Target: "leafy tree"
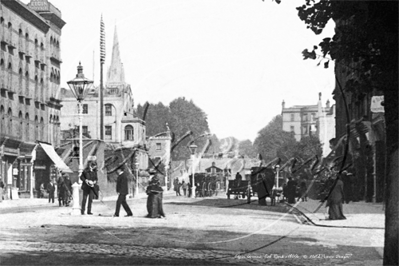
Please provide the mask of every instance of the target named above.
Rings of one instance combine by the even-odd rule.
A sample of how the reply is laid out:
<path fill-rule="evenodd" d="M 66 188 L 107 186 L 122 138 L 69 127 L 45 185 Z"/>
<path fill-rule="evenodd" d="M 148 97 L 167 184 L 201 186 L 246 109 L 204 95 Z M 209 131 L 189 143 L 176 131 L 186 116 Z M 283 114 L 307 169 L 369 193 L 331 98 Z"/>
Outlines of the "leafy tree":
<path fill-rule="evenodd" d="M 312 136 L 308 136 L 302 137 L 300 141 L 295 144 L 294 149 L 294 155 L 295 153 L 297 158 L 298 157 L 304 160 L 308 159 L 316 155 L 320 158 L 322 154 L 322 146 L 318 137 L 311 135 Z"/>
<path fill-rule="evenodd" d="M 384 255 L 383 265 L 398 265 L 398 207 L 399 203 L 398 192 L 398 72 L 398 1 L 342 1 L 322 0 L 318 1 L 306 0 L 304 4 L 297 8 L 299 16 L 315 34 L 320 34 L 330 19 L 336 21 L 336 34 L 330 38 L 325 38 L 318 46 L 314 46 L 313 51 L 303 50 L 304 59 L 322 59 L 319 63 L 324 62 L 324 67 L 328 67 L 329 60 L 334 60 L 337 65 L 343 66 L 345 73 L 336 73 L 336 75 L 345 75 L 347 80 L 343 86 L 344 92 L 349 92 L 358 97 L 365 93 L 376 91 L 384 92 L 387 155 L 385 200 L 386 204 L 386 217 Z M 322 54 L 316 53 L 319 47 Z M 280 4 L 280 0 L 275 1 Z"/>
<path fill-rule="evenodd" d="M 159 133 L 165 132 L 167 129 L 165 124 L 172 120 L 172 115 L 169 107 L 165 106 L 163 103 L 159 102 L 158 104 L 149 104 L 145 120 L 146 120 L 146 130 L 147 136 L 153 136 Z M 136 113 L 139 118 L 143 118 L 145 106 L 141 106 L 139 103 L 136 110 Z"/>
<path fill-rule="evenodd" d="M 256 156 L 257 154 L 252 142 L 249 140 L 245 140 L 240 142 L 239 143 L 239 154 L 243 156 L 246 156 L 250 158 L 256 158 Z"/>
<path fill-rule="evenodd" d="M 288 132 L 284 132 L 282 129 L 282 115 L 278 115 L 271 120 L 268 125 L 259 131 L 254 143 L 255 150 L 262 155 L 263 159 L 267 162 L 279 157 L 283 160 L 287 160 L 292 157 L 292 152 L 287 148 L 285 148 L 285 145 L 294 145 L 296 141 L 292 133 Z"/>

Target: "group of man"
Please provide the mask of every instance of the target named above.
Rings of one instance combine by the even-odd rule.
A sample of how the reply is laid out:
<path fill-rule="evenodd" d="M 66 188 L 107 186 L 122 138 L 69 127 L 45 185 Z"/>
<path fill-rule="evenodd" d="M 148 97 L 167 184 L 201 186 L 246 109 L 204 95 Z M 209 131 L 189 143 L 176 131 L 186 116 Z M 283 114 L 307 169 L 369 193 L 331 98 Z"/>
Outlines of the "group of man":
<path fill-rule="evenodd" d="M 86 170 L 82 174 L 80 178 L 82 182 L 83 197 L 81 207 L 81 214 L 85 215 L 85 208 L 87 202 L 87 214 L 92 216 L 92 203 L 94 198 L 98 196 L 99 190 L 97 185 L 98 181 L 96 168 L 97 166 L 95 162 L 91 162 Z M 119 217 L 121 205 L 123 207 L 126 213 L 125 217 L 130 217 L 134 215 L 128 204 L 126 198 L 129 193 L 128 184 L 129 178 L 129 174 L 124 165 L 120 165 L 116 170 L 117 176 L 118 174 L 116 185 L 116 191 L 118 195 L 115 211 L 112 217 Z M 163 190 L 160 186 L 158 178 L 154 175 L 150 180 L 150 181 L 146 191 L 148 196 L 147 203 L 147 209 L 148 213 L 147 217 L 152 218 L 160 218 L 165 216 L 162 205 L 162 198 Z"/>
<path fill-rule="evenodd" d="M 46 188 L 46 190 L 48 194 L 48 202 L 50 203 L 54 203 L 55 199 L 55 194 L 56 188 L 57 186 L 59 206 L 69 206 L 70 201 L 72 193 L 72 184 L 68 174 L 64 173 L 62 173 L 58 178 L 56 183 L 53 179 L 50 181 Z M 44 194 L 44 185 L 42 184 L 39 191 L 40 195 Z"/>
<path fill-rule="evenodd" d="M 181 196 L 180 189 L 181 188 L 182 188 L 184 196 L 186 196 L 189 186 L 189 184 L 184 181 L 184 180 L 180 183 L 177 177 L 174 181 L 174 191 L 176 192 L 176 196 Z"/>

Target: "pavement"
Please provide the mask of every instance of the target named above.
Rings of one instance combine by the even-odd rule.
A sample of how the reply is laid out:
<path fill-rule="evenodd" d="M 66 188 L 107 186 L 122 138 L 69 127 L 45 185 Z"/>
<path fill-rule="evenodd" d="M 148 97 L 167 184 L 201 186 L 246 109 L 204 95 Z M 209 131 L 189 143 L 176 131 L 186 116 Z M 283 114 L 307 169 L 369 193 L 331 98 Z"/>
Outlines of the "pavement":
<path fill-rule="evenodd" d="M 362 201 L 356 202 L 351 202 L 343 204 L 343 212 L 346 219 L 342 220 L 328 220 L 328 210 L 325 206 L 325 204 L 317 200 L 308 199 L 307 201 L 299 201 L 294 204 L 286 204 L 291 207 L 290 211 L 295 215 L 300 223 L 312 226 L 348 229 L 366 229 L 370 234 L 370 246 L 374 246 L 379 255 L 383 258 L 383 253 L 385 225 L 385 209 L 383 203 L 371 203 Z"/>
<path fill-rule="evenodd" d="M 196 219 L 202 223 L 184 224 L 186 228 L 194 230 L 208 230 L 210 225 L 232 232 L 244 232 L 251 234 L 255 232 L 278 236 L 285 235 L 289 230 L 291 237 L 301 237 L 308 236 L 317 240 L 317 244 L 328 247 L 339 246 L 346 246 L 371 247 L 375 248 L 381 258 L 383 254 L 385 217 L 383 204 L 359 202 L 351 202 L 342 208 L 347 219 L 343 220 L 325 220 L 326 209 L 324 205 L 315 212 L 321 203 L 316 200 L 309 199 L 304 202 L 300 201 L 292 205 L 278 202 L 279 208 L 287 204 L 290 213 L 295 215 L 273 214 L 269 213 L 270 219 L 270 226 L 264 226 L 265 221 L 257 220 L 262 207 L 255 203 L 245 204 L 245 200 L 229 201 L 232 203 L 243 204 L 240 209 L 230 208 L 228 212 L 240 214 L 242 208 L 252 210 L 247 214 L 256 218 L 253 227 L 243 228 L 241 220 L 226 220 L 226 216 L 222 214 L 208 215 L 194 215 L 189 219 Z M 27 222 L 30 228 L 56 226 L 60 225 L 67 226 L 83 225 L 87 227 L 93 226 L 105 229 L 110 227 L 121 228 L 164 226 L 168 228 L 180 228 L 182 224 L 181 219 L 188 219 L 181 213 L 172 212 L 173 206 L 167 214 L 167 219 L 149 219 L 143 218 L 146 214 L 145 201 L 148 196 L 143 193 L 133 200 L 129 200 L 129 205 L 132 204 L 135 218 L 131 219 L 122 217 L 114 219 L 110 218 L 113 213 L 115 206 L 116 197 L 102 198 L 93 202 L 94 216 L 83 215 L 71 216 L 71 208 L 63 207 L 59 208 L 57 198 L 54 204 L 48 203 L 48 199 L 28 199 L 6 200 L 0 203 L 0 213 L 6 220 L 18 217 L 12 224 L 6 223 L 0 227 L 0 233 L 7 234 L 13 228 L 26 228 Z M 200 249 L 187 246 L 187 248 L 165 248 L 165 250 L 149 246 L 145 247 L 138 246 L 133 249 L 125 250 L 123 245 L 111 246 L 97 242 L 98 250 L 105 254 L 136 254 L 151 257 L 155 254 L 167 258 L 181 258 L 185 256 L 189 259 L 213 259 L 225 262 L 237 263 L 237 251 Z M 84 244 L 74 244 L 38 243 L 18 241 L 13 242 L 11 237 L 7 243 L 7 249 L 34 251 L 46 250 L 57 251 L 67 247 L 72 251 L 85 250 Z M 211 205 L 215 201 L 227 198 L 222 192 L 218 197 L 192 199 L 185 197 L 176 197 L 174 191 L 167 191 L 164 195 L 164 203 L 170 203 L 183 204 L 189 206 L 197 204 L 201 208 L 207 208 L 207 205 L 201 205 L 204 201 Z M 286 221 L 283 228 L 274 223 L 273 219 Z M 260 260 L 252 257 L 245 262 L 255 263 Z M 302 241 L 303 245 L 314 245 L 313 241 Z M 28 208 L 37 208 L 34 212 L 23 213 Z M 347 239 L 343 239 L 344 234 L 351 234 Z M 337 234 L 336 238 L 332 238 L 331 234 Z M 12 216 L 11 212 L 15 213 L 19 216 Z M 121 209 L 121 216 L 125 213 Z M 316 230 L 310 229 L 320 227 Z"/>

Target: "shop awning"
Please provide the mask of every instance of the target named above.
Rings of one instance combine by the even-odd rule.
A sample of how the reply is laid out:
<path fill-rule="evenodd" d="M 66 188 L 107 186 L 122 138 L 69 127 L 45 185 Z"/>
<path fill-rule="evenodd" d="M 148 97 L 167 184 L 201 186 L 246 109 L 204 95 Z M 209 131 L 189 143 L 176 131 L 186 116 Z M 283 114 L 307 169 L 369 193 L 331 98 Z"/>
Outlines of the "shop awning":
<path fill-rule="evenodd" d="M 39 142 L 39 143 L 42 148 L 53 162 L 57 168 L 61 171 L 65 173 L 73 173 L 73 172 L 65 163 L 56 152 L 52 146 L 51 145 Z"/>

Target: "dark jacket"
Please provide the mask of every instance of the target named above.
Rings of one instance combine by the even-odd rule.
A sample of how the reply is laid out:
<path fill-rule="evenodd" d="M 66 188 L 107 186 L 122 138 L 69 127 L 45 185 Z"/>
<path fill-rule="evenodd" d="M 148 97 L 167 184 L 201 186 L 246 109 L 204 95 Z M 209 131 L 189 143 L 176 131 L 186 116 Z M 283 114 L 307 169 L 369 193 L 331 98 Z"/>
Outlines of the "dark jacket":
<path fill-rule="evenodd" d="M 96 181 L 94 182 L 97 183 L 98 179 L 97 175 L 97 171 L 92 171 L 89 169 L 85 169 L 80 178 L 81 179 L 83 183 L 81 188 L 83 191 L 90 192 L 90 189 L 92 189 L 86 182 L 86 180 Z"/>
<path fill-rule="evenodd" d="M 119 193 L 123 195 L 127 195 L 128 193 L 128 173 L 125 171 L 124 171 L 118 176 L 117 181 L 116 189 L 117 193 Z"/>
<path fill-rule="evenodd" d="M 49 183 L 47 186 L 47 192 L 51 194 L 53 194 L 55 191 L 55 184 Z"/>

